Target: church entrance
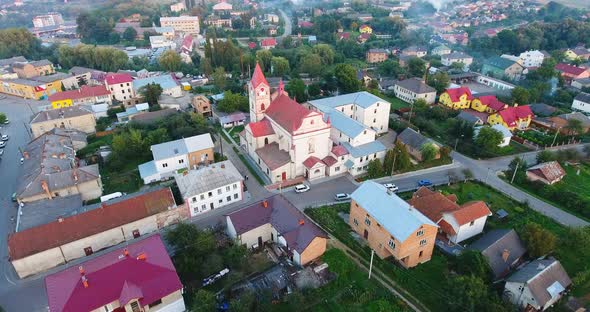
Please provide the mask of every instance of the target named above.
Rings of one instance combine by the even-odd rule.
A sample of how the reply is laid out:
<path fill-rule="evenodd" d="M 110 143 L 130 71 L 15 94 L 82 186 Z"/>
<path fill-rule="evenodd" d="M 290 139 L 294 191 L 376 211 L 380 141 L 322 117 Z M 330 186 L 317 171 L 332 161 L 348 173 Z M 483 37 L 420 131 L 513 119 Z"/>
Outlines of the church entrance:
<path fill-rule="evenodd" d="M 286 172 L 282 172 L 282 176 L 280 177 L 282 177 L 282 181 L 285 181 L 287 178 Z"/>

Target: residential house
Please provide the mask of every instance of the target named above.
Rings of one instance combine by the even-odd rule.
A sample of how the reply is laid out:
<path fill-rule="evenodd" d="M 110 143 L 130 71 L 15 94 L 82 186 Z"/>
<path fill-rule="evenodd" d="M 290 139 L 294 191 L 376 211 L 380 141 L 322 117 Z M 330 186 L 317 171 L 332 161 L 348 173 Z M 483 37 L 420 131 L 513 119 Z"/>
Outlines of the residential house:
<path fill-rule="evenodd" d="M 186 6 L 184 2 L 180 2 L 172 4 L 171 3 L 170 8 L 171 12 L 175 12 L 176 13 L 181 12 L 186 10 Z"/>
<path fill-rule="evenodd" d="M 489 114 L 495 113 L 504 109 L 508 106 L 504 102 L 499 101 L 495 95 L 484 95 L 473 99 L 471 102 L 471 109 L 480 112 L 491 113 Z"/>
<path fill-rule="evenodd" d="M 424 99 L 427 104 L 434 104 L 436 97 L 436 90 L 425 83 L 421 79 L 415 78 L 411 78 L 396 82 L 394 88 L 394 92 L 395 96 L 403 101 L 408 103 L 412 103 L 418 99 Z"/>
<path fill-rule="evenodd" d="M 167 95 L 174 97 L 180 97 L 183 95 L 181 85 L 170 75 L 162 75 L 160 76 L 150 77 L 141 79 L 137 79 L 133 81 L 132 85 L 134 90 L 136 94 L 140 94 L 141 89 L 149 84 L 156 84 L 161 86 L 162 90 L 162 94 Z"/>
<path fill-rule="evenodd" d="M 512 134 L 509 129 L 504 126 L 500 124 L 495 124 L 490 126 L 490 127 L 498 132 L 502 135 L 502 139 L 500 143 L 496 146 L 501 147 L 505 147 L 509 145 L 512 137 Z M 474 137 L 475 139 L 478 135 L 482 127 L 476 127 L 474 130 Z"/>
<path fill-rule="evenodd" d="M 46 99 L 48 96 L 62 91 L 61 81 L 57 81 L 56 83 L 47 83 L 26 79 L 19 79 L 6 79 L 0 81 L 0 93 L 3 93 L 27 99 L 32 99 L 39 100 Z"/>
<path fill-rule="evenodd" d="M 551 161 L 549 162 L 541 163 L 526 169 L 526 175 L 528 180 L 533 181 L 539 181 L 545 184 L 550 185 L 554 184 L 560 181 L 565 177 L 566 173 L 565 171 L 557 161 Z"/>
<path fill-rule="evenodd" d="M 105 86 L 111 94 L 112 99 L 123 102 L 127 102 L 135 97 L 135 92 L 133 88 L 133 78 L 130 74 L 122 73 L 108 73 L 105 78 Z"/>
<path fill-rule="evenodd" d="M 270 23 L 274 24 L 278 24 L 279 22 L 279 15 L 270 13 L 269 14 L 265 14 L 265 20 Z"/>
<path fill-rule="evenodd" d="M 516 129 L 523 130 L 528 128 L 531 122 L 534 115 L 528 105 L 517 106 L 517 104 L 514 105 L 516 106 L 504 108 L 496 113 L 489 115 L 488 122 L 490 125 L 499 124 L 503 125 L 511 131 Z"/>
<path fill-rule="evenodd" d="M 298 27 L 303 28 L 309 28 L 313 27 L 314 24 L 311 22 L 304 20 L 299 20 L 298 23 Z"/>
<path fill-rule="evenodd" d="M 497 78 L 507 77 L 512 80 L 520 80 L 525 73 L 525 69 L 522 65 L 517 62 L 505 58 L 499 57 L 494 57 L 485 61 L 482 68 L 482 74 L 486 75 L 490 75 Z"/>
<path fill-rule="evenodd" d="M 91 254 L 120 243 L 132 240 L 146 234 L 152 233 L 186 218 L 186 211 L 177 208 L 170 187 L 141 193 L 136 193 L 91 206 L 83 212 L 60 218 L 55 221 L 11 234 L 8 238 L 8 249 L 10 260 L 20 278 L 35 274 Z"/>
<path fill-rule="evenodd" d="M 99 70 L 88 68 L 77 66 L 73 66 L 69 71 L 70 74 L 78 78 L 78 86 L 87 85 L 92 86 L 101 85 L 104 83 L 104 79 L 107 73 Z"/>
<path fill-rule="evenodd" d="M 201 166 L 212 163 L 214 159 L 213 149 L 214 145 L 210 133 L 199 135 L 154 145 L 150 146 L 154 160 L 143 164 L 139 165 L 139 169 L 140 175 L 146 185 L 147 184 L 164 179 L 173 177 L 175 172 L 182 169 L 196 169 Z"/>
<path fill-rule="evenodd" d="M 529 105 L 531 109 L 536 116 L 547 117 L 553 115 L 557 110 L 557 108 L 553 106 L 542 103 L 534 103 L 536 104 L 531 104 Z"/>
<path fill-rule="evenodd" d="M 126 108 L 124 112 L 116 113 L 116 115 L 118 122 L 123 123 L 129 122 L 139 115 L 149 112 L 149 104 L 147 103 L 141 103 L 128 108 Z"/>
<path fill-rule="evenodd" d="M 209 99 L 205 96 L 200 94 L 193 97 L 191 102 L 193 107 L 195 111 L 205 117 L 211 117 L 212 115 L 211 105 Z"/>
<path fill-rule="evenodd" d="M 551 258 L 549 259 L 535 260 L 529 263 L 507 279 L 504 289 L 503 297 L 517 306 L 528 311 L 545 311 L 555 304 L 564 295 L 566 290 L 572 283 L 571 279 L 559 261 Z"/>
<path fill-rule="evenodd" d="M 468 123 L 472 126 L 480 126 L 484 124 L 487 120 L 487 116 L 484 118 L 480 117 L 479 114 L 475 114 L 472 112 L 467 110 L 463 110 L 457 115 L 457 119 L 463 120 L 464 121 Z"/>
<path fill-rule="evenodd" d="M 149 37 L 150 44 L 150 48 L 153 49 L 157 49 L 162 48 L 166 50 L 175 50 L 176 48 L 176 43 L 172 40 L 167 39 L 165 36 L 158 35 L 154 35 Z"/>
<path fill-rule="evenodd" d="M 434 55 L 438 55 L 441 56 L 450 54 L 452 51 L 450 48 L 445 45 L 440 45 L 436 47 L 430 52 Z"/>
<path fill-rule="evenodd" d="M 46 59 L 45 60 L 26 62 L 17 62 L 12 64 L 12 70 L 17 74 L 19 78 L 24 79 L 28 79 L 33 77 L 49 75 L 56 73 L 54 67 L 52 63 Z"/>
<path fill-rule="evenodd" d="M 486 259 L 489 265 L 495 280 L 501 279 L 507 275 L 522 262 L 524 256 L 527 251 L 523 243 L 514 229 L 496 229 L 484 234 L 483 236 L 467 247 L 472 250 L 478 250 Z"/>
<path fill-rule="evenodd" d="M 420 58 L 421 58 L 427 55 L 427 53 L 428 53 L 426 48 L 421 46 L 410 46 L 410 47 L 403 49 L 401 53 L 402 53 L 402 55 L 410 56 L 414 56 Z"/>
<path fill-rule="evenodd" d="M 55 93 L 49 96 L 48 99 L 51 103 L 52 108 L 56 109 L 79 105 L 90 105 L 100 103 L 104 103 L 110 105 L 112 104 L 111 98 L 111 94 L 104 85 L 93 86 L 81 85 L 80 89 Z"/>
<path fill-rule="evenodd" d="M 373 29 L 368 25 L 364 24 L 359 27 L 359 32 L 362 34 L 371 34 L 373 33 Z"/>
<path fill-rule="evenodd" d="M 45 288 L 48 300 L 48 311 L 159 311 L 182 312 L 186 310 L 182 294 L 184 289 L 159 234 L 157 234 L 145 239 L 116 250 L 50 275 L 45 278 Z"/>
<path fill-rule="evenodd" d="M 476 235 L 482 233 L 488 216 L 492 215 L 491 211 L 483 201 L 471 201 L 461 205 L 457 205 L 457 198 L 454 194 L 444 195 L 439 192 L 431 190 L 425 187 L 421 187 L 412 196 L 408 202 L 411 206 L 419 211 L 439 227 L 439 233 L 443 234 L 449 242 L 457 244 Z"/>
<path fill-rule="evenodd" d="M 227 215 L 226 214 L 227 232 L 229 236 L 248 248 L 262 248 L 264 243 L 270 243 L 277 244 L 280 248 L 285 249 L 288 256 L 295 264 L 303 266 L 322 256 L 326 249 L 327 240 L 329 236 L 311 220 L 292 204 L 282 194 L 278 194 Z"/>
<path fill-rule="evenodd" d="M 337 33 L 338 40 L 349 40 L 350 38 L 350 32 L 340 32 L 342 33 Z"/>
<path fill-rule="evenodd" d="M 219 121 L 220 125 L 224 128 L 232 128 L 232 127 L 244 125 L 246 120 L 246 115 L 241 112 L 237 112 L 239 113 L 235 113 L 219 117 Z"/>
<path fill-rule="evenodd" d="M 369 246 L 379 258 L 383 259 L 391 256 L 405 268 L 410 268 L 430 260 L 434 248 L 438 226 L 419 211 L 382 185 L 372 181 L 364 181 L 351 195 L 349 224 L 353 230 L 365 239 Z"/>
<path fill-rule="evenodd" d="M 161 27 L 170 27 L 174 28 L 175 32 L 181 32 L 185 34 L 198 35 L 200 32 L 200 25 L 198 16 L 179 16 L 177 17 L 160 17 L 160 23 Z"/>
<path fill-rule="evenodd" d="M 471 91 L 468 87 L 460 87 L 458 88 L 448 89 L 440 95 L 439 99 L 439 103 L 448 107 L 455 110 L 462 109 L 468 109 L 471 105 L 473 98 Z"/>
<path fill-rule="evenodd" d="M 464 68 L 468 68 L 473 62 L 473 57 L 470 56 L 462 52 L 453 52 L 455 53 L 446 54 L 441 56 L 441 60 L 442 64 L 446 66 L 450 66 L 455 63 L 460 63 L 464 65 Z"/>
<path fill-rule="evenodd" d="M 369 49 L 366 53 L 366 59 L 367 63 L 380 63 L 385 61 L 388 59 L 388 55 L 389 53 L 384 49 Z"/>
<path fill-rule="evenodd" d="M 232 27 L 232 19 L 228 17 L 227 18 L 218 16 L 216 15 L 210 15 L 205 21 L 205 25 L 212 26 L 218 28 L 226 28 L 231 29 Z"/>
<path fill-rule="evenodd" d="M 371 34 L 369 33 L 361 33 L 357 38 L 357 42 L 362 44 L 369 40 L 371 38 Z"/>
<path fill-rule="evenodd" d="M 30 123 L 33 138 L 36 138 L 55 128 L 70 129 L 78 130 L 87 134 L 96 133 L 96 121 L 93 113 L 84 107 L 73 106 L 59 109 L 42 111 L 35 115 Z"/>
<path fill-rule="evenodd" d="M 590 129 L 590 117 L 580 112 L 573 112 L 559 115 L 551 118 L 550 119 L 552 123 L 552 129 L 557 130 L 566 135 L 579 134 L 583 134 L 587 133 Z M 575 130 L 568 127 L 569 119 L 574 119 L 579 121 L 581 128 L 581 133 L 574 133 Z"/>
<path fill-rule="evenodd" d="M 571 86 L 579 90 L 590 89 L 590 78 L 582 78 L 580 79 L 576 79 L 572 81 Z"/>
<path fill-rule="evenodd" d="M 534 67 L 540 67 L 542 64 L 545 58 L 545 54 L 543 52 L 536 50 L 529 50 L 531 51 L 526 51 L 521 53 L 519 56 L 520 60 L 522 61 L 522 65 L 527 68 Z"/>
<path fill-rule="evenodd" d="M 590 113 L 590 94 L 582 92 L 577 95 L 574 99 L 571 108 L 573 109 L 571 110 L 581 111 L 585 113 Z"/>
<path fill-rule="evenodd" d="M 275 38 L 264 38 L 266 39 L 262 39 L 260 43 L 261 48 L 267 50 L 272 49 L 276 47 L 277 43 Z"/>
<path fill-rule="evenodd" d="M 227 14 L 231 12 L 233 8 L 232 4 L 223 1 L 214 5 L 212 9 L 215 14 L 221 14 L 219 15 Z"/>
<path fill-rule="evenodd" d="M 567 57 L 572 60 L 578 59 L 585 60 L 589 60 L 590 58 L 590 50 L 589 50 L 583 46 L 579 46 L 573 49 L 568 49 L 566 52 L 566 57 Z"/>
<path fill-rule="evenodd" d="M 405 146 L 409 154 L 413 156 L 417 161 L 422 161 L 422 150 L 426 145 L 431 144 L 437 149 L 440 150 L 441 146 L 439 144 L 432 140 L 423 136 L 423 135 L 417 132 L 413 129 L 408 127 L 404 130 L 398 135 L 396 140 L 401 143 Z M 436 154 L 435 159 L 440 158 L 440 153 Z"/>
<path fill-rule="evenodd" d="M 244 189 L 243 182 L 243 177 L 230 160 L 228 160 L 205 166 L 196 170 L 186 170 L 174 176 L 182 197 L 191 217 L 193 217 L 202 213 L 222 207 L 229 204 L 240 202 L 243 198 Z"/>
<path fill-rule="evenodd" d="M 558 63 L 560 64 L 555 65 L 555 69 L 559 72 L 564 79 L 567 84 L 571 84 L 573 80 L 576 80 L 586 78 L 590 78 L 590 71 L 586 68 L 578 67 L 563 63 Z"/>
<path fill-rule="evenodd" d="M 158 122 L 172 115 L 180 113 L 178 109 L 172 108 L 166 108 L 159 110 L 150 112 L 150 111 L 145 112 L 132 117 L 131 121 L 138 124 L 145 125 L 153 124 Z"/>
<path fill-rule="evenodd" d="M 74 137 L 80 132 L 73 130 L 65 130 L 60 128 L 51 130 L 29 142 L 24 148 L 22 152 L 24 160 L 22 167 L 22 173 L 16 188 L 16 197 L 19 202 L 29 202 L 44 199 L 52 200 L 52 198 L 80 194 L 83 200 L 91 200 L 100 197 L 102 193 L 102 185 L 98 168 L 98 164 L 90 165 L 83 165 L 75 158 L 76 144 Z M 85 146 L 85 141 L 82 145 L 78 144 L 77 148 Z"/>
<path fill-rule="evenodd" d="M 174 40 L 176 35 L 173 27 L 168 26 L 166 27 L 154 27 L 154 31 L 158 34 L 162 36 L 166 39 L 169 40 Z"/>

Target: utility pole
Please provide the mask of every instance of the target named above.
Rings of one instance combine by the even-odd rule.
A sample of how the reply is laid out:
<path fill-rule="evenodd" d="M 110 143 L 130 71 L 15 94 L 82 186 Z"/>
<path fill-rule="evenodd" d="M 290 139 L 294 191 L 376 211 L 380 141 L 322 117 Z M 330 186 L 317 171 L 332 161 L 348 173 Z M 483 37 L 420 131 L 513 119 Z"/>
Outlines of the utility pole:
<path fill-rule="evenodd" d="M 371 253 L 371 258 L 370 262 L 369 275 L 368 277 L 370 280 L 372 272 L 372 267 L 374 255 L 374 251 L 372 248 Z"/>
<path fill-rule="evenodd" d="M 559 127 L 557 130 L 552 143 L 551 146 L 552 147 L 553 147 L 556 141 L 557 135 L 558 135 L 560 130 L 562 127 Z"/>
<path fill-rule="evenodd" d="M 512 184 L 515 178 L 515 176 L 517 172 L 518 168 L 520 164 L 520 162 L 517 162 L 516 165 L 513 175 L 511 179 L 511 182 L 510 183 Z"/>
<path fill-rule="evenodd" d="M 397 153 L 395 150 L 394 152 L 394 158 L 393 160 L 391 172 L 391 176 L 392 176 L 394 175 L 395 161 L 396 163 Z"/>
<path fill-rule="evenodd" d="M 408 122 L 411 126 L 411 122 L 412 114 L 413 110 L 414 102 L 411 103 L 411 108 L 408 120 Z"/>
<path fill-rule="evenodd" d="M 484 184 L 487 184 L 488 179 L 491 167 L 490 169 L 488 166 L 488 169 L 485 180 Z"/>

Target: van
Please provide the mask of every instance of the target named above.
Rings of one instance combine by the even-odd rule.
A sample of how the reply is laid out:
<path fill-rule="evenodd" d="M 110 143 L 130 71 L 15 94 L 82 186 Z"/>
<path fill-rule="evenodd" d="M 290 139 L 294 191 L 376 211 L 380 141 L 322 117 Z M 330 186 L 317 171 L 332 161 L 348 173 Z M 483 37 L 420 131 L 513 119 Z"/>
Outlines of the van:
<path fill-rule="evenodd" d="M 105 202 L 119 197 L 123 196 L 124 194 L 120 192 L 117 192 L 113 193 L 106 195 L 100 197 L 101 202 Z"/>

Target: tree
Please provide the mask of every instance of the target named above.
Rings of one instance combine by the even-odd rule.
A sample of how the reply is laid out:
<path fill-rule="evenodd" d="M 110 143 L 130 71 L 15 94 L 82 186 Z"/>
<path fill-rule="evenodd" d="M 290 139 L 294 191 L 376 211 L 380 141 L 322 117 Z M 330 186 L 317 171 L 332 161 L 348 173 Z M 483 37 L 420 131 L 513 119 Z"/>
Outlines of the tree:
<path fill-rule="evenodd" d="M 286 89 L 290 96 L 295 98 L 297 102 L 302 103 L 306 101 L 307 101 L 306 87 L 304 82 L 300 79 L 296 78 L 295 79 L 291 79 L 286 86 Z"/>
<path fill-rule="evenodd" d="M 135 40 L 137 35 L 137 31 L 132 27 L 127 27 L 123 33 L 122 37 L 127 41 L 129 41 L 130 42 Z"/>
<path fill-rule="evenodd" d="M 220 90 L 224 90 L 226 86 L 226 73 L 223 67 L 217 67 L 214 71 L 211 76 L 212 76 L 214 85 Z"/>
<path fill-rule="evenodd" d="M 263 71 L 266 72 L 270 71 L 271 66 L 272 56 L 272 52 L 269 50 L 260 50 L 256 52 L 256 60 L 260 65 L 261 66 Z"/>
<path fill-rule="evenodd" d="M 426 62 L 421 59 L 417 57 L 412 57 L 408 62 L 408 72 L 410 76 L 417 77 L 423 77 L 426 71 Z"/>
<path fill-rule="evenodd" d="M 449 75 L 445 72 L 441 71 L 437 71 L 434 75 L 431 75 L 428 77 L 427 84 L 432 87 L 436 89 L 437 93 L 441 93 L 445 91 L 449 85 L 450 83 L 450 79 Z"/>
<path fill-rule="evenodd" d="M 356 69 L 352 65 L 346 64 L 337 64 L 334 71 L 335 72 L 335 76 L 339 89 L 344 93 L 350 93 L 359 91 L 361 86 L 361 82 L 356 78 Z"/>
<path fill-rule="evenodd" d="M 380 160 L 378 159 L 372 159 L 368 164 L 368 170 L 367 168 L 368 174 L 368 178 L 371 179 L 375 179 L 384 176 L 384 172 L 382 164 Z"/>
<path fill-rule="evenodd" d="M 481 311 L 481 307 L 488 301 L 488 288 L 481 278 L 471 275 L 461 275 L 450 278 L 448 289 L 449 307 L 452 311 L 471 311 L 469 312 Z"/>
<path fill-rule="evenodd" d="M 172 72 L 174 72 L 179 71 L 182 65 L 182 60 L 180 56 L 176 52 L 172 50 L 169 50 L 162 53 L 158 60 L 158 61 L 161 67 L 167 71 Z"/>
<path fill-rule="evenodd" d="M 0 113 L 0 124 L 4 124 L 7 120 L 7 118 L 5 114 L 4 113 Z"/>
<path fill-rule="evenodd" d="M 538 163 L 542 163 L 551 161 L 556 160 L 556 156 L 555 153 L 549 150 L 543 150 L 538 153 L 536 158 L 537 162 Z"/>
<path fill-rule="evenodd" d="M 42 50 L 41 41 L 38 39 L 31 33 L 24 28 L 9 28 L 0 30 L 0 59 L 8 58 L 18 56 L 22 56 L 29 58 L 38 57 Z"/>
<path fill-rule="evenodd" d="M 290 67 L 289 62 L 286 58 L 282 57 L 272 57 L 271 61 L 273 74 L 275 76 L 282 76 L 290 73 Z"/>
<path fill-rule="evenodd" d="M 548 254 L 555 249 L 557 238 L 554 234 L 547 230 L 537 223 L 530 222 L 527 223 L 522 231 L 521 237 L 526 245 L 530 256 L 534 258 L 540 257 Z"/>
<path fill-rule="evenodd" d="M 318 83 L 311 83 L 307 88 L 307 92 L 309 96 L 313 98 L 319 96 L 321 93 L 322 92 L 321 87 Z"/>
<path fill-rule="evenodd" d="M 438 148 L 432 143 L 426 143 L 421 146 L 420 151 L 422 156 L 422 160 L 425 161 L 430 161 L 436 158 L 436 157 L 438 153 Z"/>
<path fill-rule="evenodd" d="M 411 167 L 412 165 L 409 153 L 406 148 L 405 145 L 400 142 L 396 142 L 394 151 L 398 154 L 397 155 L 395 163 L 395 170 L 405 170 Z"/>
<path fill-rule="evenodd" d="M 382 74 L 382 75 L 389 76 L 397 77 L 402 74 L 404 73 L 404 69 L 398 64 L 400 63 L 390 59 L 383 62 L 378 65 L 378 72 Z"/>
<path fill-rule="evenodd" d="M 196 312 L 208 312 L 216 310 L 216 301 L 215 294 L 209 290 L 199 289 L 194 296 L 193 303 L 191 311 Z"/>
<path fill-rule="evenodd" d="M 216 241 L 213 232 L 206 230 L 200 230 L 193 224 L 184 222 L 179 224 L 165 233 L 165 239 L 172 249 L 176 251 L 175 256 L 175 266 L 184 284 L 195 279 L 204 277 L 209 272 L 203 272 L 201 266 L 206 260 L 210 254 L 212 254 L 216 247 Z"/>
<path fill-rule="evenodd" d="M 319 55 L 315 54 L 307 54 L 301 60 L 299 68 L 300 72 L 309 74 L 312 77 L 316 77 L 321 73 L 323 68 L 322 63 L 321 57 Z"/>
<path fill-rule="evenodd" d="M 456 263 L 455 265 L 457 272 L 466 275 L 473 275 L 485 281 L 490 278 L 490 268 L 486 258 L 477 250 L 464 250 L 456 259 Z"/>
<path fill-rule="evenodd" d="M 475 142 L 476 145 L 482 148 L 487 152 L 492 152 L 498 149 L 498 145 L 502 144 L 503 138 L 502 133 L 495 129 L 489 126 L 482 126 L 480 130 L 476 137 Z"/>
<path fill-rule="evenodd" d="M 143 98 L 150 106 L 151 107 L 157 105 L 158 105 L 158 100 L 161 95 L 163 91 L 163 88 L 158 84 L 154 83 L 150 83 L 145 86 L 141 87 L 139 91 Z"/>
<path fill-rule="evenodd" d="M 334 58 L 335 54 L 334 51 L 330 45 L 326 44 L 316 44 L 312 49 L 312 53 L 319 55 L 321 59 L 322 64 L 330 65 L 334 62 Z"/>
<path fill-rule="evenodd" d="M 571 135 L 577 135 L 583 132 L 583 125 L 581 120 L 577 119 L 570 118 L 569 120 L 568 118 L 567 125 L 564 127 L 568 130 L 568 134 Z"/>
<path fill-rule="evenodd" d="M 512 101 L 513 103 L 522 104 L 527 104 L 529 103 L 530 95 L 529 91 L 523 87 L 517 86 L 512 91 L 511 98 L 512 96 Z"/>
<path fill-rule="evenodd" d="M 224 91 L 224 98 L 218 102 L 217 107 L 220 111 L 229 113 L 237 111 L 241 111 L 245 112 L 249 110 L 249 103 L 246 97 L 236 93 L 232 93 L 231 91 Z"/>

